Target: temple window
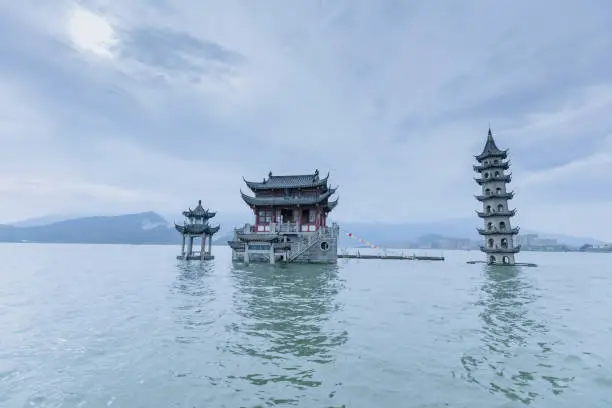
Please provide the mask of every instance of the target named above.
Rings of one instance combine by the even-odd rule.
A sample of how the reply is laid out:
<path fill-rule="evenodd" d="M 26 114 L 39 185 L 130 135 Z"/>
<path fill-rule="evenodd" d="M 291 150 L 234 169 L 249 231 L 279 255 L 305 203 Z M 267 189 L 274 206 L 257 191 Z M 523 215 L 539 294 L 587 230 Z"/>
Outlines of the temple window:
<path fill-rule="evenodd" d="M 504 248 L 508 248 L 508 242 L 506 238 L 503 238 L 501 241 L 501 247 Z"/>
<path fill-rule="evenodd" d="M 272 221 L 272 210 L 260 210 L 258 214 L 258 223 L 261 224 L 270 224 Z"/>
<path fill-rule="evenodd" d="M 504 230 L 506 229 L 506 225 L 504 221 L 501 221 L 499 224 L 499 226 L 500 230 Z"/>
<path fill-rule="evenodd" d="M 502 259 L 502 262 L 505 264 L 509 264 L 509 258 L 508 256 L 504 256 Z"/>
<path fill-rule="evenodd" d="M 489 205 L 487 205 L 486 210 L 487 213 L 490 213 L 491 211 L 491 206 Z"/>
<path fill-rule="evenodd" d="M 498 213 L 499 212 L 503 211 L 504 207 L 503 204 L 498 204 L 497 209 Z"/>
<path fill-rule="evenodd" d="M 490 230 L 492 230 L 493 226 L 493 223 L 491 222 L 490 221 L 487 225 L 487 229 Z"/>
<path fill-rule="evenodd" d="M 491 195 L 491 190 L 488 188 L 485 189 L 485 194 L 487 195 Z"/>
<path fill-rule="evenodd" d="M 499 177 L 500 176 L 500 172 L 498 171 L 495 172 L 495 177 Z"/>
<path fill-rule="evenodd" d="M 494 264 L 495 262 L 496 264 L 496 260 L 495 256 L 491 255 L 489 259 L 490 263 Z"/>
<path fill-rule="evenodd" d="M 491 249 L 494 245 L 494 240 L 493 238 L 489 238 L 488 243 L 488 245 Z"/>

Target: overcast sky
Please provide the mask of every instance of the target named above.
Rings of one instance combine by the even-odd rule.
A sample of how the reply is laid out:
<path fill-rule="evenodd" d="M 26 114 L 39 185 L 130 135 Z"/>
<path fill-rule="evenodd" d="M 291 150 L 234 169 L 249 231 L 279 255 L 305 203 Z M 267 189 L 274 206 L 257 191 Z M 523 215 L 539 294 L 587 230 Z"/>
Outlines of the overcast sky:
<path fill-rule="evenodd" d="M 520 211 L 515 223 L 527 229 L 594 236 L 612 241 L 612 4 L 607 0 L 432 1 L 358 0 L 248 1 L 159 0 L 21 1 L 0 4 L 0 143 L 0 223 L 47 214 L 110 214 L 154 210 L 169 216 L 202 199 L 206 205 L 223 213 L 251 218 L 238 190 L 246 190 L 242 178 L 261 180 L 271 169 L 275 174 L 331 171 L 332 185 L 339 185 L 340 204 L 333 213 L 339 221 L 407 221 L 475 217 L 477 185 L 473 180 L 473 155 L 481 152 L 490 122 L 499 148 L 510 148 L 516 197 L 512 204 Z"/>

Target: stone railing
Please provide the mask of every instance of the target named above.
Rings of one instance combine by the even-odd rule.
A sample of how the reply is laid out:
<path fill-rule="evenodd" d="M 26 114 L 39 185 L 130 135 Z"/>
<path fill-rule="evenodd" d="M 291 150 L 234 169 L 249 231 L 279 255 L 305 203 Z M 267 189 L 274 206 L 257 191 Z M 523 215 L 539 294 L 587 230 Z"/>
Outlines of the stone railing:
<path fill-rule="evenodd" d="M 261 230 L 250 224 L 246 224 L 242 227 L 236 228 L 234 230 L 235 232 L 244 234 L 251 233 L 268 233 L 291 232 L 300 232 L 299 224 L 295 223 L 273 223 L 266 225 L 261 225 L 258 227 L 263 227 Z M 323 226 L 319 227 L 317 231 L 309 231 L 311 232 L 315 232 L 319 231 L 328 234 L 332 234 L 334 230 L 339 231 L 339 226 L 334 222 L 331 227 L 329 226 Z"/>

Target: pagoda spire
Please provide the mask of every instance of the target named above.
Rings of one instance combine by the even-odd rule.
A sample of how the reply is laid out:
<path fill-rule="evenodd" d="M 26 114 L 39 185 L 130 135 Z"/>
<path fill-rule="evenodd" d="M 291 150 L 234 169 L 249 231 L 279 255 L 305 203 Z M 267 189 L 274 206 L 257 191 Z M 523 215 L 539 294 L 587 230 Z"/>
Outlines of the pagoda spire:
<path fill-rule="evenodd" d="M 478 172 L 481 177 L 474 179 L 482 188 L 482 195 L 475 197 L 483 204 L 483 211 L 476 214 L 484 220 L 484 228 L 478 229 L 479 234 L 485 238 L 485 245 L 481 247 L 481 251 L 487 255 L 487 264 L 515 265 L 515 255 L 520 252 L 520 245 L 514 246 L 513 242 L 520 229 L 511 227 L 511 219 L 516 213 L 515 209 L 509 210 L 508 201 L 513 198 L 514 192 L 508 192 L 507 186 L 511 181 L 511 173 L 506 174 L 505 170 L 509 170 L 510 162 L 504 160 L 507 156 L 507 150 L 500 150 L 496 145 L 490 127 L 489 128 L 486 142 L 482 153 L 475 157 L 480 165 L 474 166 L 474 170 Z"/>

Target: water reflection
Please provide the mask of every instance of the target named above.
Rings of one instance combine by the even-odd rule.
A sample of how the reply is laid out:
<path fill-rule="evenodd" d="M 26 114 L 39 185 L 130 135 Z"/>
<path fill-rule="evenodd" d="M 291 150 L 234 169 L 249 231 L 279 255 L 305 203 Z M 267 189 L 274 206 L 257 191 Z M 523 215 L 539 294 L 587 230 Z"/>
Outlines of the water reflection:
<path fill-rule="evenodd" d="M 214 267 L 212 263 L 189 262 L 182 262 L 177 265 L 178 272 L 177 277 L 172 288 L 172 293 L 180 295 L 176 297 L 181 301 L 176 308 L 177 312 L 175 318 L 175 322 L 180 327 L 177 331 L 176 341 L 180 343 L 194 343 L 200 341 L 204 341 L 204 337 L 201 332 L 216 321 L 217 317 L 213 315 L 213 311 L 210 305 L 215 299 L 215 292 L 209 283 L 210 276 L 213 272 Z"/>
<path fill-rule="evenodd" d="M 271 381 L 276 382 L 286 382 L 298 388 L 320 386 L 320 380 L 313 378 L 313 365 L 333 363 L 333 350 L 347 342 L 347 332 L 338 327 L 334 328 L 330 318 L 339 307 L 334 297 L 342 287 L 342 281 L 338 278 L 337 265 L 295 265 L 288 266 L 254 265 L 247 267 L 237 264 L 233 271 L 235 289 L 234 304 L 235 311 L 240 317 L 239 322 L 232 325 L 230 329 L 239 334 L 243 339 L 228 346 L 232 353 L 257 358 L 261 363 L 273 365 L 275 373 L 249 375 L 244 378 L 257 386 Z"/>
<path fill-rule="evenodd" d="M 552 352 L 555 342 L 550 339 L 548 328 L 543 322 L 536 320 L 530 307 L 539 297 L 536 291 L 524 277 L 521 267 L 487 266 L 484 272 L 485 280 L 481 288 L 481 300 L 477 303 L 483 307 L 480 317 L 482 321 L 481 340 L 482 345 L 479 352 L 480 356 L 463 355 L 462 361 L 467 380 L 480 385 L 492 393 L 500 393 L 511 400 L 529 404 L 549 389 L 556 395 L 568 387 L 569 378 L 558 378 L 551 375 L 543 375 L 547 369 L 552 369 L 548 356 Z"/>

